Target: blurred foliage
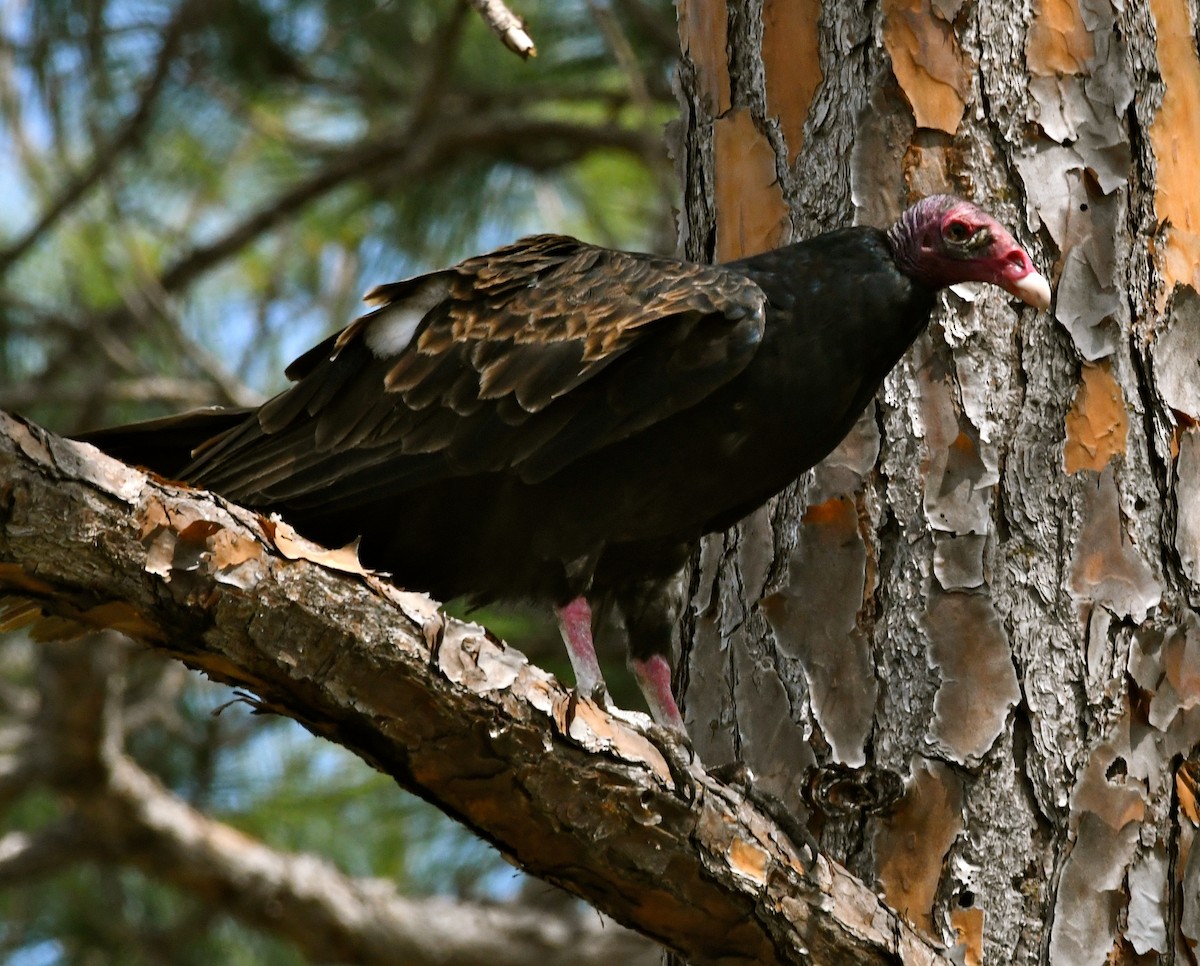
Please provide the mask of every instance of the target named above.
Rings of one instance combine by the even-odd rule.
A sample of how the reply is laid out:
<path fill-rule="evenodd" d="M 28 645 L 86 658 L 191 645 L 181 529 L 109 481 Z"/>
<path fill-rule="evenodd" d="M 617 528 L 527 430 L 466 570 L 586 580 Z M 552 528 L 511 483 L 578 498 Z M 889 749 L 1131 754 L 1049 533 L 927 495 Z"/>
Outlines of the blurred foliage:
<path fill-rule="evenodd" d="M 669 77 L 677 52 L 671 0 L 515 0 L 540 53 L 527 63 L 506 50 L 464 3 L 444 0 L 12 0 L 0 4 L 0 401 L 62 432 L 204 404 L 253 402 L 280 388 L 285 362 L 358 312 L 358 295 L 374 284 L 427 270 L 533 231 L 563 231 L 605 244 L 669 252 L 673 245 L 673 182 L 661 130 L 676 111 Z M 117 671 L 130 710 L 126 750 L 190 803 L 279 849 L 317 851 L 351 874 L 387 876 L 411 892 L 500 898 L 516 891 L 515 874 L 498 856 L 355 759 L 286 722 L 249 715 L 242 704 L 214 713 L 232 694 L 146 655 Z M 290 946 L 242 927 L 203 901 L 162 887 L 135 870 L 82 862 L 49 878 L 0 892 L 0 959 L 17 963 L 293 963 L 303 961 Z M 39 647 L 12 635 L 0 641 L 0 733 L 35 718 Z M 48 790 L 20 797 L 4 815 L 8 829 L 36 829 L 60 815 L 64 805 Z M 519 614 L 505 618 L 499 632 L 561 660 L 553 629 Z"/>
<path fill-rule="evenodd" d="M 425 270 L 536 230 L 560 230 L 605 243 L 660 249 L 672 246 L 671 188 L 660 129 L 675 111 L 667 77 L 675 55 L 669 3 L 530 0 L 521 7 L 542 53 L 526 63 L 507 51 L 464 4 L 449 1 L 42 0 L 7 13 L 0 84 L 0 120 L 11 147 L 0 151 L 0 175 L 10 185 L 0 235 L 2 356 L 0 401 L 63 429 L 206 401 L 230 401 L 279 388 L 282 365 L 327 330 L 351 318 L 368 285 Z"/>

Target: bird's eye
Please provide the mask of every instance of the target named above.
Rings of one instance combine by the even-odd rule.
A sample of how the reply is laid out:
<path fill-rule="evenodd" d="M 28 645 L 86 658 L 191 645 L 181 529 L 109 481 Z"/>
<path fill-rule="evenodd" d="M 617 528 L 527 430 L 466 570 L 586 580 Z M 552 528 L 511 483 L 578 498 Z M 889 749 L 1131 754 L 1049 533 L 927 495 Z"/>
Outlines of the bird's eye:
<path fill-rule="evenodd" d="M 965 242 L 969 238 L 971 233 L 969 227 L 964 223 L 960 221 L 952 221 L 946 228 L 945 234 L 948 240 L 957 243 Z"/>

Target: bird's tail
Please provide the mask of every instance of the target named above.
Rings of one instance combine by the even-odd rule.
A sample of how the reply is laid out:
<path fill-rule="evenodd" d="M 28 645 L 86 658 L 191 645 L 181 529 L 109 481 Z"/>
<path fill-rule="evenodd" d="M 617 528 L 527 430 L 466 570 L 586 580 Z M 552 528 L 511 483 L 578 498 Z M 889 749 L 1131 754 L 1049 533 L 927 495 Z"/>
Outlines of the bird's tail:
<path fill-rule="evenodd" d="M 92 444 L 107 454 L 127 463 L 145 468 L 169 478 L 176 478 L 192 460 L 195 454 L 244 421 L 256 411 L 251 408 L 224 408 L 210 407 L 161 418 L 96 430 L 76 436 L 78 440 Z"/>

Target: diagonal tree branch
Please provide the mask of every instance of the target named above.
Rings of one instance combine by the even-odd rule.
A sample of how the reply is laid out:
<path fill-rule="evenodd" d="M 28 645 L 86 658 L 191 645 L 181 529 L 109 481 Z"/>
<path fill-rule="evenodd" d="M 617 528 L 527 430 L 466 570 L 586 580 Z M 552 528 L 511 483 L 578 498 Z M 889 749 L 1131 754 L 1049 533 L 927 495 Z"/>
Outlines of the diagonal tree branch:
<path fill-rule="evenodd" d="M 709 777 L 698 765 L 674 763 L 644 733 L 639 715 L 612 716 L 584 700 L 576 706 L 556 681 L 477 628 L 440 617 L 427 597 L 394 590 L 369 575 L 338 573 L 312 562 L 315 557 L 346 565 L 344 558 L 325 555 L 258 516 L 203 493 L 168 485 L 14 418 L 0 416 L 0 586 L 34 605 L 18 604 L 45 635 L 79 622 L 118 628 L 216 678 L 255 692 L 265 709 L 292 716 L 315 733 L 336 740 L 501 848 L 527 870 L 587 898 L 600 909 L 698 961 L 945 964 L 949 960 L 848 872 L 819 856 L 813 862 L 738 790 Z"/>

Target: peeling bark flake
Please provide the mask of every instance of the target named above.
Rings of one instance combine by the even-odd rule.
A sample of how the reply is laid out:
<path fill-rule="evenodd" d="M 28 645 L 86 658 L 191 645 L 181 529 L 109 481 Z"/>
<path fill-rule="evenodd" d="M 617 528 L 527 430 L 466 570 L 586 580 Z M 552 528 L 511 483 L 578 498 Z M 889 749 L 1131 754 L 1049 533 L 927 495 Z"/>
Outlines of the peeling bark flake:
<path fill-rule="evenodd" d="M 762 595 L 772 566 L 773 536 L 769 504 L 751 513 L 742 523 L 742 537 L 737 546 L 737 564 L 740 574 L 743 593 L 747 602 L 757 601 Z"/>
<path fill-rule="evenodd" d="M 1174 291 L 1169 308 L 1167 327 L 1153 344 L 1154 383 L 1163 400 L 1170 409 L 1184 413 L 1193 418 L 1200 418 L 1200 295 L 1191 287 L 1179 286 Z"/>
<path fill-rule="evenodd" d="M 906 914 L 926 933 L 931 933 L 933 905 L 943 869 L 944 858 L 963 826 L 963 789 L 961 780 L 947 764 L 922 758 L 914 760 L 912 778 L 898 807 L 877 826 L 874 837 L 874 846 L 878 864 L 878 875 L 888 905 Z"/>
<path fill-rule="evenodd" d="M 786 802 L 794 801 L 796 792 L 796 776 L 817 763 L 812 748 L 806 739 L 809 729 L 797 725 L 788 710 L 793 704 L 776 662 L 765 658 L 755 661 L 748 654 L 737 662 L 734 687 L 740 742 L 736 752 L 731 748 L 721 761 L 733 760 L 735 755 L 749 767 L 755 776 L 755 787 Z"/>
<path fill-rule="evenodd" d="M 1139 956 L 1152 951 L 1166 953 L 1168 942 L 1166 928 L 1168 913 L 1166 893 L 1167 887 L 1168 861 L 1165 851 L 1161 846 L 1156 846 L 1141 857 L 1129 871 L 1128 880 L 1129 901 L 1124 936 Z"/>
<path fill-rule="evenodd" d="M 855 767 L 865 764 L 865 744 L 871 728 L 878 688 L 868 643 L 858 624 L 858 615 L 864 604 L 867 550 L 860 534 L 858 514 L 853 499 L 839 495 L 809 508 L 802 517 L 796 545 L 789 563 L 788 586 L 763 600 L 762 609 L 774 633 L 780 653 L 800 661 L 807 679 L 811 708 L 829 744 L 835 761 Z"/>
<path fill-rule="evenodd" d="M 1175 775 L 1176 790 L 1181 811 L 1193 827 L 1200 827 L 1200 779 L 1200 766 L 1190 760 L 1186 760 L 1179 765 Z"/>
<path fill-rule="evenodd" d="M 935 14 L 928 0 L 884 0 L 884 42 L 892 62 L 893 71 L 912 108 L 918 126 L 956 134 L 965 110 L 969 81 L 962 54 L 951 24 Z"/>
<path fill-rule="evenodd" d="M 92 485 L 130 505 L 135 503 L 148 479 L 146 473 L 131 466 L 121 463 L 98 465 L 90 455 L 98 451 L 89 444 L 66 440 L 54 448 L 53 460 L 56 466 L 70 474 L 77 474 Z"/>
<path fill-rule="evenodd" d="M 803 144 L 803 130 L 815 92 L 822 79 L 818 40 L 818 26 L 821 10 L 820 0 L 765 0 L 762 13 L 763 25 L 762 56 L 768 110 L 778 119 L 786 141 L 789 165 L 794 162 Z"/>
<path fill-rule="evenodd" d="M 645 765 L 667 786 L 674 787 L 674 781 L 668 764 L 660 750 L 628 721 L 609 712 L 592 701 L 575 695 L 573 702 L 570 697 L 554 708 L 554 718 L 559 728 L 590 751 Z M 464 659 L 458 664 L 464 673 L 463 683 L 477 693 L 507 690 L 529 665 L 528 659 L 518 651 L 483 636 L 482 628 L 477 628 L 479 635 L 471 634 L 463 638 Z M 651 825 L 658 823 L 642 816 L 638 824 Z M 438 659 L 447 650 L 444 641 Z"/>
<path fill-rule="evenodd" d="M 974 534 L 958 535 L 934 531 L 934 548 L 933 557 L 934 575 L 940 587 L 945 591 L 969 590 L 981 587 L 985 581 L 983 557 L 987 542 L 987 536 Z"/>
<path fill-rule="evenodd" d="M 1040 141 L 1032 152 L 1015 158 L 1014 162 L 1027 191 L 1027 211 L 1037 219 L 1030 223 L 1033 229 L 1039 222 L 1045 225 L 1055 244 L 1065 253 L 1080 245 L 1085 246 L 1085 255 L 1096 276 L 1110 282 L 1117 265 L 1114 236 L 1122 230 L 1125 217 L 1125 201 L 1114 189 L 1125 183 L 1128 158 L 1119 170 L 1102 165 L 1102 170 L 1095 170 L 1102 158 L 1084 159 L 1073 146 L 1061 146 Z"/>
<path fill-rule="evenodd" d="M 855 123 L 857 133 L 852 146 L 850 172 L 856 224 L 889 224 L 901 214 L 900 200 L 903 196 L 902 161 L 915 132 L 914 120 L 899 91 L 890 85 L 872 87 L 869 100 L 858 113 Z"/>
<path fill-rule="evenodd" d="M 1190 846 L 1185 862 L 1181 878 L 1181 891 L 1183 898 L 1183 907 L 1180 923 L 1180 928 L 1194 956 L 1196 951 L 1200 946 L 1200 844 L 1196 842 L 1197 836 L 1194 830 L 1189 829 Z"/>
<path fill-rule="evenodd" d="M 1080 780 L 1071 796 L 1070 824 L 1074 832 L 1074 844 L 1064 864 L 1055 902 L 1048 961 L 1058 966 L 1085 966 L 1105 962 L 1118 934 L 1118 917 L 1125 902 L 1125 875 L 1137 845 L 1139 826 L 1145 815 L 1144 794 L 1138 783 L 1126 784 L 1122 778 L 1111 782 L 1106 774 L 1119 755 L 1115 746 L 1107 741 L 1094 748 Z M 1128 728 L 1128 719 L 1123 720 L 1113 729 L 1117 734 Z"/>
<path fill-rule="evenodd" d="M 681 49 L 695 66 L 697 74 L 697 90 L 702 104 L 712 118 L 724 116 L 731 108 L 731 88 L 728 60 L 728 15 L 725 0 L 679 0 L 677 7 Z"/>
<path fill-rule="evenodd" d="M 158 576 L 170 583 L 176 542 L 175 534 L 168 528 L 161 528 L 154 531 L 144 543 L 147 550 L 144 566 L 145 571 Z"/>
<path fill-rule="evenodd" d="M 1116 747 L 1104 757 L 1123 760 L 1129 774 L 1117 780 L 1147 802 L 1129 799 L 1132 810 L 1126 813 L 1118 802 L 1094 809 L 1113 827 L 1123 820 L 1142 822 L 1141 810 L 1152 816 L 1138 834 L 1144 850 L 1128 873 L 1125 938 L 1137 952 L 1164 951 L 1173 943 L 1177 962 L 1194 962 L 1194 954 L 1180 955 L 1190 941 L 1193 951 L 1200 936 L 1200 865 L 1193 850 L 1198 816 L 1195 795 L 1197 768 L 1196 748 L 1200 747 L 1200 618 L 1188 611 L 1180 624 L 1162 631 L 1140 628 L 1130 652 L 1129 674 L 1137 683 L 1133 705 L 1114 729 Z M 1149 833 L 1171 793 L 1172 777 L 1178 805 L 1171 846 L 1176 854 L 1167 861 L 1167 836 L 1173 834 L 1161 825 L 1152 839 Z M 1174 918 L 1180 929 L 1167 934 L 1164 926 Z"/>
<path fill-rule="evenodd" d="M 1183 570 L 1189 580 L 1195 585 L 1200 585 L 1200 513 L 1194 511 L 1200 505 L 1200 429 L 1192 427 L 1182 433 L 1179 440 L 1179 450 L 1176 466 L 1175 501 L 1178 508 L 1174 540 Z"/>
<path fill-rule="evenodd" d="M 736 838 L 731 841 L 727 856 L 729 866 L 732 872 L 744 878 L 761 884 L 765 883 L 768 863 L 768 855 L 761 847 L 742 838 Z"/>
<path fill-rule="evenodd" d="M 1072 0 L 1038 0 L 1035 5 L 1036 11 L 1027 36 L 1026 53 L 1028 66 L 1032 74 L 1043 76 L 1054 76 L 1058 74 L 1081 74 L 1095 55 L 1093 40 L 1085 24 L 1078 4 Z"/>
<path fill-rule="evenodd" d="M 904 180 L 909 196 L 916 197 L 942 193 L 952 193 L 959 190 L 953 179 L 953 172 L 961 167 L 963 161 L 961 151 L 952 146 L 909 144 L 902 161 Z"/>
<path fill-rule="evenodd" d="M 1064 448 L 1064 462 L 1066 473 L 1073 474 L 1083 469 L 1099 471 L 1108 465 L 1114 457 L 1125 453 L 1128 427 L 1128 417 L 1121 388 L 1106 362 L 1097 365 L 1085 364 L 1082 368 L 1082 380 L 1078 388 L 1071 408 L 1065 417 L 1066 433 Z"/>
<path fill-rule="evenodd" d="M 1087 168 L 1106 195 L 1127 181 L 1131 154 L 1125 114 L 1134 94 L 1134 62 L 1116 4 L 1102 0 L 1043 0 L 1027 37 L 1026 58 L 1031 74 L 1028 90 L 1034 117 L 1048 137 L 1077 155 L 1081 168 Z"/>
<path fill-rule="evenodd" d="M 1167 293 L 1177 282 L 1200 288 L 1200 196 L 1195 189 L 1196 170 L 1200 165 L 1200 63 L 1194 38 L 1194 28 L 1187 0 L 1151 0 L 1150 5 L 1156 25 L 1158 67 L 1162 78 L 1162 104 L 1149 129 L 1149 137 L 1156 159 L 1155 208 L 1159 223 L 1166 227 L 1165 242 L 1160 250 Z"/>
<path fill-rule="evenodd" d="M 222 528 L 207 541 L 207 549 L 211 556 L 209 565 L 217 582 L 245 590 L 252 589 L 264 573 L 263 559 L 263 548 L 258 542 L 247 539 L 228 529 Z"/>
<path fill-rule="evenodd" d="M 942 593 L 932 589 L 922 623 L 929 645 L 929 664 L 942 677 L 934 702 L 934 717 L 927 739 L 941 754 L 961 764 L 975 764 L 985 755 L 1003 731 L 1009 712 L 1020 696 L 1009 640 L 990 597 L 972 593 Z"/>
<path fill-rule="evenodd" d="M 456 626 L 447 629 L 436 654 L 438 668 L 447 680 L 481 693 L 503 690 L 511 685 L 527 661 L 518 651 L 506 648 L 499 656 L 490 652 L 500 651 L 498 646 L 487 639 L 481 627 L 472 624 L 469 630 Z M 578 703 L 580 707 L 578 717 L 587 718 L 591 705 L 586 699 L 580 698 Z"/>
<path fill-rule="evenodd" d="M 1084 360 L 1096 361 L 1114 353 L 1119 345 L 1121 327 L 1115 322 L 1123 316 L 1122 295 L 1118 290 L 1110 272 L 1102 277 L 1085 246 L 1071 248 L 1067 255 L 1057 289 L 1054 315 L 1070 334 Z M 1098 243 L 1111 250 L 1111 241 L 1105 240 Z M 1094 247 L 1090 242 L 1088 248 Z"/>
<path fill-rule="evenodd" d="M 268 538 L 284 557 L 291 560 L 306 560 L 336 571 L 362 576 L 371 574 L 358 559 L 358 539 L 338 549 L 327 549 L 303 537 L 283 520 L 274 515 L 265 522 L 264 530 Z"/>
<path fill-rule="evenodd" d="M 1161 589 L 1150 568 L 1124 534 L 1114 474 L 1111 465 L 1102 472 L 1096 485 L 1085 489 L 1084 522 L 1072 553 L 1067 587 L 1074 599 L 1103 605 L 1116 615 L 1139 621 L 1161 600 Z"/>
<path fill-rule="evenodd" d="M 1192 741 L 1200 736 L 1188 733 L 1187 723 L 1179 718 L 1179 714 L 1200 705 L 1200 619 L 1189 612 L 1182 623 L 1162 631 L 1144 629 L 1135 635 L 1135 645 L 1129 650 L 1128 671 L 1143 693 L 1143 697 L 1138 706 L 1139 714 L 1153 730 L 1165 734 L 1181 726 L 1183 733 L 1174 743 L 1187 749 Z M 1158 771 L 1162 765 L 1161 756 L 1173 754 L 1172 748 L 1159 742 L 1155 749 L 1155 757 L 1146 768 L 1131 767 L 1131 772 L 1141 777 Z M 1181 807 L 1186 809 L 1185 792 L 1180 791 Z"/>
<path fill-rule="evenodd" d="M 991 526 L 991 484 L 995 482 L 994 465 L 990 468 L 984 461 L 976 429 L 961 411 L 947 361 L 934 347 L 927 335 L 918 339 L 913 350 L 913 364 L 917 374 L 919 389 L 917 401 L 922 440 L 924 485 L 922 499 L 926 519 L 931 529 L 942 533 L 987 535 Z"/>
<path fill-rule="evenodd" d="M 717 120 L 713 127 L 718 261 L 727 261 L 755 254 L 776 247 L 782 242 L 788 221 L 788 211 L 777 176 L 774 152 L 768 140 L 758 129 L 749 110 L 740 108 Z"/>
<path fill-rule="evenodd" d="M 169 513 L 160 500 L 152 496 L 140 509 L 138 520 L 139 540 L 146 549 L 144 569 L 168 582 L 200 570 L 211 573 L 218 582 L 245 590 L 253 587 L 263 574 L 263 548 L 259 543 L 211 520 L 199 518 L 199 509 L 194 511 L 186 507 Z"/>
<path fill-rule="evenodd" d="M 24 454 L 36 463 L 47 465 L 52 465 L 53 461 L 52 454 L 43 437 L 37 431 L 37 427 L 14 419 L 9 428 L 10 436 Z"/>
<path fill-rule="evenodd" d="M 1151 723 L 1164 730 L 1174 722 L 1179 711 L 1188 711 L 1200 704 L 1200 623 L 1194 614 L 1188 614 L 1186 626 L 1173 628 L 1165 638 L 1162 650 L 1162 661 L 1165 680 L 1169 687 L 1162 703 L 1167 712 L 1156 715 L 1153 700 L 1151 707 Z M 1200 734 L 1188 737 L 1200 738 Z"/>
<path fill-rule="evenodd" d="M 736 754 L 732 739 L 732 730 L 725 725 L 734 718 L 736 703 L 733 688 L 735 683 L 730 672 L 730 642 L 722 632 L 721 611 L 715 584 L 720 570 L 724 547 L 724 535 L 715 533 L 702 541 L 698 568 L 697 589 L 692 598 L 694 624 L 687 671 L 688 685 L 683 710 L 688 731 L 694 737 L 699 755 L 706 762 L 721 763 L 734 760 Z"/>
<path fill-rule="evenodd" d="M 1026 187 L 1029 210 L 1047 229 L 1064 256 L 1054 304 L 1054 316 L 1068 330 L 1081 355 L 1091 362 L 1116 352 L 1129 314 L 1124 281 L 1119 281 L 1117 238 L 1126 232 L 1127 203 L 1125 193 L 1114 190 L 1126 182 L 1129 159 L 1127 139 L 1123 131 L 1108 131 L 1110 123 L 1117 124 L 1115 115 L 1104 113 L 1104 124 L 1080 125 L 1080 132 L 1072 125 L 1060 134 L 1079 138 L 1070 146 L 1045 145 L 1042 141 L 1034 152 L 1016 159 L 1016 166 Z M 1111 150 L 1104 146 L 1117 139 Z M 1072 81 L 1085 87 L 1083 79 Z M 1083 151 L 1088 144 L 1095 150 Z"/>
<path fill-rule="evenodd" d="M 951 913 L 951 924 L 955 931 L 958 945 L 964 949 L 964 966 L 984 966 L 983 949 L 983 934 L 984 912 L 977 906 L 967 908 L 955 907 Z"/>

